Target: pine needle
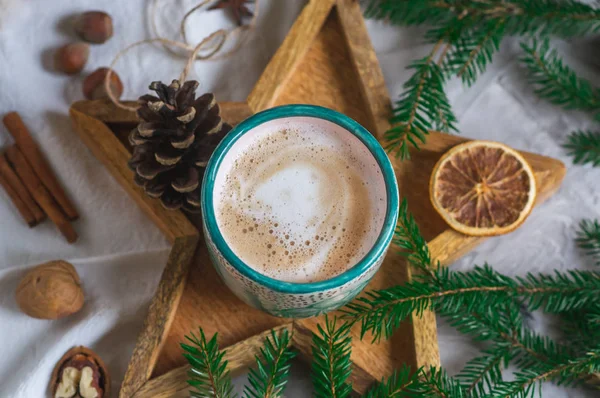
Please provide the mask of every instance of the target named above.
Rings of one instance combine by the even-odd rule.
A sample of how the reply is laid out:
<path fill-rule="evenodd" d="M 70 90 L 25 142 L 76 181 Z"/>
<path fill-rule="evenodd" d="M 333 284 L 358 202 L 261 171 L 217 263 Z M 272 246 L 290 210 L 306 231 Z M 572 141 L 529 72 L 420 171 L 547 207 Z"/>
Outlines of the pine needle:
<path fill-rule="evenodd" d="M 436 7 L 437 0 L 432 0 L 400 1 L 396 0 L 368 0 L 365 15 L 368 18 L 383 19 L 391 21 L 393 24 L 410 26 L 413 25 L 419 25 L 426 23 L 433 25 L 438 24 L 452 17 L 453 13 L 446 7 Z"/>
<path fill-rule="evenodd" d="M 591 305 L 600 298 L 600 273 L 581 271 L 556 272 L 554 276 L 529 274 L 524 278 L 510 278 L 496 272 L 488 264 L 466 272 L 451 272 L 447 269 L 437 270 L 435 278 L 437 283 L 433 284 L 424 278 L 417 278 L 403 285 L 395 286 L 388 289 L 369 292 L 348 305 L 345 310 L 344 318 L 351 322 L 360 322 L 362 336 L 371 331 L 376 342 L 382 337 L 388 339 L 404 320 L 408 319 L 414 312 L 418 317 L 426 310 L 436 310 L 444 313 L 469 312 L 484 312 L 487 308 L 502 305 L 512 305 L 516 299 L 520 298 L 525 301 L 531 310 L 541 308 L 550 313 L 556 313 L 584 308 Z"/>
<path fill-rule="evenodd" d="M 219 351 L 216 334 L 207 342 L 203 330 L 200 328 L 200 336 L 198 337 L 192 333 L 185 338 L 193 345 L 184 344 L 180 344 L 184 351 L 184 356 L 188 361 L 192 368 L 188 373 L 188 384 L 192 387 L 191 392 L 191 396 L 197 398 L 203 398 L 207 397 L 218 398 L 227 398 L 234 397 L 233 388 L 229 371 L 227 369 L 227 361 L 223 359 L 225 352 Z"/>
<path fill-rule="evenodd" d="M 569 135 L 567 142 L 564 146 L 569 151 L 568 154 L 574 158 L 574 164 L 591 164 L 595 167 L 600 167 L 600 133 L 595 133 L 587 131 L 576 131 Z"/>
<path fill-rule="evenodd" d="M 420 369 L 413 373 L 408 365 L 403 364 L 402 368 L 395 370 L 391 376 L 387 380 L 383 380 L 377 385 L 369 390 L 362 398 L 391 398 L 414 397 L 418 396 L 424 392 L 422 388 L 419 388 L 419 378 L 421 374 L 421 370 Z"/>
<path fill-rule="evenodd" d="M 549 39 L 545 39 L 540 42 L 533 40 L 531 45 L 524 43 L 520 43 L 525 55 L 521 60 L 528 69 L 531 82 L 536 88 L 536 92 L 539 96 L 548 100 L 554 104 L 560 105 L 567 109 L 578 109 L 593 112 L 600 112 L 600 91 L 591 85 L 589 81 L 581 78 L 571 69 L 565 65 L 555 49 L 550 49 Z"/>
<path fill-rule="evenodd" d="M 435 63 L 433 59 L 441 44 L 441 40 L 434 48 L 429 55 L 422 59 L 415 61 L 408 69 L 414 69 L 414 73 L 404 85 L 404 91 L 393 110 L 393 116 L 391 120 L 393 127 L 385 133 L 384 137 L 387 142 L 386 149 L 403 160 L 410 158 L 409 143 L 419 150 L 420 143 L 425 143 L 430 130 L 441 127 L 446 128 L 447 132 L 456 130 L 455 124 L 456 120 L 443 87 L 444 81 L 444 75 L 442 69 Z"/>
<path fill-rule="evenodd" d="M 282 397 L 288 379 L 290 367 L 290 362 L 297 354 L 289 349 L 290 343 L 290 337 L 287 329 L 284 329 L 279 336 L 273 329 L 271 332 L 271 337 L 266 339 L 264 347 L 260 349 L 261 356 L 256 356 L 257 369 L 250 369 L 248 380 L 249 384 L 245 386 L 244 396 L 248 398 L 275 398 Z"/>
<path fill-rule="evenodd" d="M 338 329 L 336 317 L 330 321 L 326 315 L 324 327 L 318 325 L 319 334 L 313 334 L 312 345 L 313 360 L 311 374 L 316 398 L 341 398 L 348 397 L 352 391 L 352 387 L 347 381 L 351 373 L 351 369 L 352 363 L 350 359 L 351 349 L 350 324 L 344 323 Z"/>
<path fill-rule="evenodd" d="M 500 345 L 483 351 L 483 355 L 470 360 L 456 377 L 460 382 L 464 390 L 469 397 L 476 398 L 484 397 L 495 385 L 503 381 L 502 374 L 503 365 L 506 366 L 511 358 L 511 347 Z"/>
<path fill-rule="evenodd" d="M 596 265 L 600 266 L 600 222 L 597 220 L 582 220 L 580 223 L 576 241 L 579 247 L 584 250 L 587 255 L 591 257 L 596 263 Z"/>
<path fill-rule="evenodd" d="M 449 132 L 456 131 L 456 119 L 444 89 L 444 78 L 448 75 L 457 75 L 468 86 L 472 85 L 480 74 L 484 72 L 505 35 L 555 35 L 571 37 L 600 31 L 600 10 L 575 0 L 484 1 L 480 0 L 367 0 L 366 16 L 390 21 L 394 24 L 407 26 L 427 24 L 437 26 L 428 31 L 425 38 L 436 45 L 428 56 L 414 62 L 410 67 L 414 72 L 404 86 L 404 90 L 394 107 L 391 122 L 393 127 L 385 133 L 388 150 L 403 160 L 410 158 L 409 146 L 414 146 L 417 150 L 426 140 L 430 130 Z M 546 68 L 545 61 L 530 60 L 529 66 L 535 71 L 533 81 L 543 86 L 537 90 L 543 95 L 567 107 L 575 106 L 570 101 L 584 102 L 585 90 L 592 88 L 586 80 L 572 80 L 569 69 L 565 67 L 555 53 L 550 53 L 553 63 Z M 598 97 L 595 91 L 592 96 L 593 103 L 585 103 L 586 107 L 598 110 Z M 532 48 L 524 46 L 530 58 L 538 56 Z M 567 92 L 569 83 L 580 86 Z M 435 61 L 438 50 L 443 47 L 439 60 Z M 550 80 L 544 76 L 552 73 Z"/>
<path fill-rule="evenodd" d="M 452 74 L 461 78 L 464 84 L 471 86 L 476 80 L 479 74 L 483 73 L 492 59 L 493 54 L 498 51 L 505 32 L 506 24 L 504 19 L 500 19 L 482 24 L 483 26 L 467 30 L 463 33 L 461 38 L 455 42 L 451 50 L 445 65 L 445 69 Z"/>
<path fill-rule="evenodd" d="M 423 392 L 419 397 L 444 398 L 467 398 L 468 396 L 458 380 L 455 379 L 448 376 L 444 370 L 432 367 L 426 371 L 425 369 L 422 370 L 419 379 L 420 387 Z"/>
<path fill-rule="evenodd" d="M 430 266 L 432 262 L 427 243 L 421 233 L 417 223 L 412 215 L 408 210 L 408 203 L 406 199 L 403 199 L 399 207 L 399 216 L 392 243 L 397 247 L 404 250 L 402 254 L 406 256 L 410 264 L 425 273 L 433 275 Z"/>
<path fill-rule="evenodd" d="M 534 367 L 523 369 L 515 373 L 515 380 L 510 382 L 504 382 L 497 384 L 493 391 L 489 394 L 489 398 L 495 398 L 532 397 L 535 393 L 536 387 L 545 381 L 553 381 L 559 385 L 572 386 L 578 384 L 581 380 L 576 376 L 594 373 L 600 371 L 600 347 L 591 348 L 585 355 L 578 358 L 565 360 L 561 363 L 549 363 L 538 361 Z"/>
<path fill-rule="evenodd" d="M 460 17 L 474 26 L 491 21 L 507 20 L 507 34 L 551 34 L 566 37 L 579 36 L 600 31 L 600 11 L 590 6 L 575 0 L 531 0 L 525 1 L 519 0 L 495 1 L 469 0 L 465 1 L 445 0 L 368 0 L 366 15 L 369 17 L 388 20 L 397 25 L 420 25 L 425 23 L 433 25 L 438 25 Z"/>
<path fill-rule="evenodd" d="M 565 313 L 560 315 L 562 321 L 560 325 L 566 343 L 576 354 L 581 355 L 585 353 L 589 347 L 597 344 L 600 340 L 600 306 L 586 310 Z"/>

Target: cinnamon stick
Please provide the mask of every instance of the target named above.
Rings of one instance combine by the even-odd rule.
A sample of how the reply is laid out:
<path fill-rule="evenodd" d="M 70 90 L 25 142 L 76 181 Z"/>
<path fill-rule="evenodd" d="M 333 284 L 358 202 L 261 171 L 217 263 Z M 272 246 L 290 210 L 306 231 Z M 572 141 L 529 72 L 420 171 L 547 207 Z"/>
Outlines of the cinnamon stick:
<path fill-rule="evenodd" d="M 44 186 L 24 157 L 18 147 L 13 145 L 7 149 L 6 154 L 9 161 L 12 165 L 16 173 L 21 179 L 35 200 L 46 213 L 69 243 L 73 243 L 77 240 L 78 236 L 58 205 Z"/>
<path fill-rule="evenodd" d="M 26 205 L 21 199 L 17 193 L 4 178 L 0 173 L 0 184 L 4 189 L 14 205 L 17 209 L 27 224 L 31 227 L 35 226 L 36 222 L 35 218 Z"/>
<path fill-rule="evenodd" d="M 10 112 L 4 116 L 3 121 L 6 127 L 15 140 L 17 145 L 36 174 L 60 207 L 69 220 L 76 220 L 79 216 L 74 206 L 53 174 L 49 165 L 17 112 Z"/>
<path fill-rule="evenodd" d="M 46 215 L 36 203 L 27 189 L 11 167 L 3 154 L 0 154 L 0 175 L 3 179 L 12 189 L 27 208 L 29 213 L 33 215 L 34 219 L 34 225 L 38 224 L 46 219 Z"/>

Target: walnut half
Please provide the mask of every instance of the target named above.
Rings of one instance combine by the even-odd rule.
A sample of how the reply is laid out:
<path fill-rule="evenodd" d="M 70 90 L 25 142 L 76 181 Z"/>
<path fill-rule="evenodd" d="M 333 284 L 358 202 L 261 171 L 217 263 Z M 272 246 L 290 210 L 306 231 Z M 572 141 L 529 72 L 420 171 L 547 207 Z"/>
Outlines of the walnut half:
<path fill-rule="evenodd" d="M 72 348 L 66 353 L 56 365 L 53 372 L 50 384 L 50 390 L 53 398 L 102 398 L 109 397 L 110 393 L 110 381 L 106 367 L 100 358 L 92 351 L 82 346 Z"/>

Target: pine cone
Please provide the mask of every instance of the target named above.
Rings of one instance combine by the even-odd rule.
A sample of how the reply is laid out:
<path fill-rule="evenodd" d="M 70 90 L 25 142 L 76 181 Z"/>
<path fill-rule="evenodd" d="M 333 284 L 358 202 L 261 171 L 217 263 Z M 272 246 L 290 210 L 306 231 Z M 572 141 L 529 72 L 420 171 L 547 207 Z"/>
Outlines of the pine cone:
<path fill-rule="evenodd" d="M 213 94 L 205 94 L 196 99 L 195 92 L 198 86 L 198 81 L 187 81 L 182 86 L 177 79 L 168 86 L 160 82 L 153 82 L 149 88 L 157 93 L 158 97 L 151 95 L 145 95 L 139 98 L 141 105 L 137 112 L 140 119 L 139 125 L 130 133 L 129 140 L 134 147 L 132 156 L 128 164 L 131 169 L 135 171 L 135 183 L 142 187 L 149 196 L 160 199 L 165 208 L 174 210 L 182 208 L 190 212 L 198 212 L 200 208 L 200 182 L 211 154 L 224 136 L 231 130 L 231 126 L 223 122 L 220 116 L 220 109 Z"/>

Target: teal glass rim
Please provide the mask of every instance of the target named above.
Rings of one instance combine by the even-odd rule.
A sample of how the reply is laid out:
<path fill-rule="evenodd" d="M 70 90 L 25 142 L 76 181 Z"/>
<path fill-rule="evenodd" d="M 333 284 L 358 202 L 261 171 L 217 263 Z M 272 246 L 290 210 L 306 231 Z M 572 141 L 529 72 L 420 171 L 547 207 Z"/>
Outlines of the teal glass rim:
<path fill-rule="evenodd" d="M 399 201 L 397 181 L 390 161 L 385 151 L 372 134 L 356 121 L 336 111 L 323 107 L 311 105 L 285 105 L 263 111 L 250 117 L 239 124 L 222 140 L 213 153 L 206 168 L 202 184 L 201 199 L 204 224 L 217 248 L 228 262 L 239 272 L 257 283 L 278 292 L 293 294 L 309 294 L 339 287 L 363 274 L 378 259 L 384 254 L 392 239 L 397 221 Z M 387 206 L 384 222 L 380 233 L 374 245 L 366 255 L 350 269 L 339 275 L 330 279 L 309 283 L 299 283 L 282 281 L 271 278 L 254 270 L 244 263 L 231 249 L 226 242 L 218 227 L 214 210 L 213 193 L 216 175 L 223 160 L 229 150 L 239 138 L 257 126 L 272 120 L 290 117 L 312 117 L 327 120 L 340 126 L 352 133 L 365 145 L 375 158 L 382 172 L 386 188 Z"/>

